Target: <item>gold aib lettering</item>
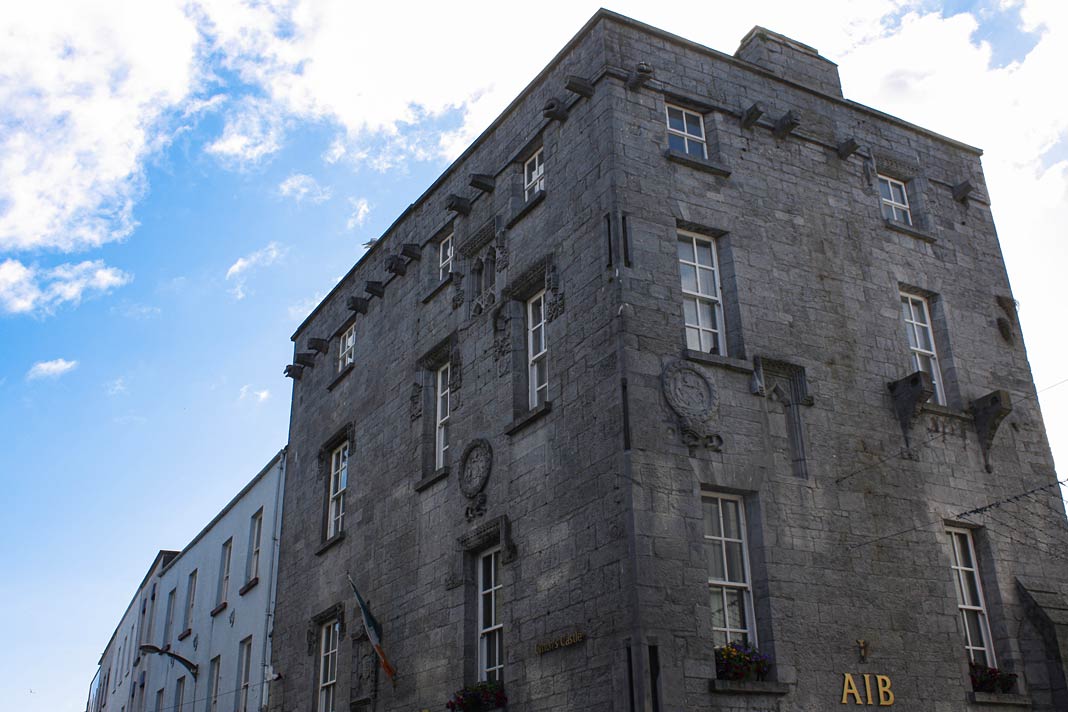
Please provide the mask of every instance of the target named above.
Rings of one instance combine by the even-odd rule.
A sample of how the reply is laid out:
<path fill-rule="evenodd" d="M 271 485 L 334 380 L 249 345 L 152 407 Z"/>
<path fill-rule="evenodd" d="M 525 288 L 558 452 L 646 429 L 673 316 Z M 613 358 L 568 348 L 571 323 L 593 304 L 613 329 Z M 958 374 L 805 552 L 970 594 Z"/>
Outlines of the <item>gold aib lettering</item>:
<path fill-rule="evenodd" d="M 855 703 L 859 705 L 863 704 L 860 694 L 853 677 L 850 673 L 844 673 L 843 689 L 841 701 L 841 704 L 847 704 L 847 699 L 850 695 L 855 699 Z"/>
<path fill-rule="evenodd" d="M 891 680 L 889 676 L 885 675 L 877 675 L 876 678 L 879 697 L 879 706 L 892 706 L 895 700 L 895 696 L 891 690 Z"/>

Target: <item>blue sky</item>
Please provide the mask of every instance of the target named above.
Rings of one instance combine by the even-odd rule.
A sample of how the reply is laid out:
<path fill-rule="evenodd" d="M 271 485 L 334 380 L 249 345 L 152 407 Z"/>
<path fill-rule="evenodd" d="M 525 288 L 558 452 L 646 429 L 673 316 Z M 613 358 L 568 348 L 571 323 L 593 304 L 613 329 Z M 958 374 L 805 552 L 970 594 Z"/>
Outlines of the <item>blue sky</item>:
<path fill-rule="evenodd" d="M 0 28 L 0 87 L 0 419 L 5 425 L 0 460 L 6 503 L 0 525 L 0 626 L 8 633 L 0 657 L 0 710 L 55 712 L 81 709 L 97 657 L 158 548 L 180 549 L 286 441 L 291 383 L 282 377 L 295 326 L 389 224 L 541 68 L 595 10 L 596 4 L 569 2 L 535 14 L 497 3 L 417 6 L 423 22 L 411 23 L 414 6 L 361 8 L 346 2 L 247 3 L 243 0 L 114 4 L 101 0 L 88 10 L 45 1 L 5 11 Z M 1065 274 L 1064 215 L 1068 213 L 1068 108 L 1055 90 L 1068 60 L 1068 19 L 1061 3 L 874 2 L 837 3 L 817 16 L 795 2 L 755 2 L 729 9 L 705 3 L 659 8 L 628 0 L 611 8 L 730 53 L 751 25 L 760 24 L 808 42 L 839 63 L 846 96 L 982 147 L 994 208 L 1039 388 L 1063 380 Z M 1068 461 L 1068 385 L 1043 393 L 1042 403 L 1056 454 Z M 531 38 L 516 47 L 517 22 Z"/>

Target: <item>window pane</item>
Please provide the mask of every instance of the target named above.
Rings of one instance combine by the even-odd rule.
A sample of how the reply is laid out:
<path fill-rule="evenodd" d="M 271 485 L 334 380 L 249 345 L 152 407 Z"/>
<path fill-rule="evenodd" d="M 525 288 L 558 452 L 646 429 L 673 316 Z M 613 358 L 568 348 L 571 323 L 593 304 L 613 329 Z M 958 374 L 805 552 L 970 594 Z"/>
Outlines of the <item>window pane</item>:
<path fill-rule="evenodd" d="M 685 153 L 686 151 L 686 140 L 680 135 L 669 133 L 668 136 L 668 143 L 669 149 Z"/>
<path fill-rule="evenodd" d="M 692 266 L 680 263 L 682 283 L 682 288 L 687 291 L 694 292 L 698 292 L 696 269 Z"/>
<path fill-rule="evenodd" d="M 726 632 L 722 631 L 715 631 L 713 635 L 713 641 L 715 647 L 722 647 L 726 645 L 729 641 Z"/>
<path fill-rule="evenodd" d="M 881 178 L 880 177 L 879 182 L 880 194 L 883 199 L 887 200 L 891 200 L 892 196 L 890 186 L 888 180 Z"/>
<path fill-rule="evenodd" d="M 741 539 L 741 532 L 738 501 L 731 499 L 722 499 L 724 525 L 725 535 L 730 538 Z"/>
<path fill-rule="evenodd" d="M 705 328 L 716 329 L 716 323 L 713 306 L 711 302 L 703 301 L 698 302 L 700 320 L 699 325 Z"/>
<path fill-rule="evenodd" d="M 698 300 L 693 298 L 688 297 L 683 300 L 684 314 L 684 323 L 687 325 L 698 325 Z"/>
<path fill-rule="evenodd" d="M 882 203 L 882 215 L 884 219 L 888 219 L 892 220 L 896 219 L 894 213 L 892 206 L 891 206 L 886 203 Z"/>
<path fill-rule="evenodd" d="M 678 255 L 679 259 L 694 262 L 695 260 L 693 242 L 688 239 L 680 239 L 677 243 Z"/>
<path fill-rule="evenodd" d="M 703 129 L 700 118 L 694 114 L 686 114 L 685 117 L 686 127 L 686 131 L 690 134 L 698 137 L 703 138 Z"/>
<path fill-rule="evenodd" d="M 716 540 L 707 540 L 708 545 L 707 549 L 709 561 L 709 573 L 710 579 L 721 580 L 726 580 L 726 575 L 723 552 L 723 542 Z"/>
<path fill-rule="evenodd" d="M 910 215 L 908 211 L 902 208 L 894 208 L 894 219 L 907 225 L 911 225 L 912 224 Z"/>
<path fill-rule="evenodd" d="M 964 594 L 963 601 L 968 605 L 977 606 L 981 606 L 977 583 L 973 572 L 961 571 L 964 587 Z"/>
<path fill-rule="evenodd" d="M 918 345 L 922 350 L 933 351 L 933 344 L 931 340 L 930 331 L 928 327 L 917 327 L 916 331 L 918 339 Z"/>
<path fill-rule="evenodd" d="M 973 647 L 985 647 L 985 641 L 981 627 L 980 612 L 973 610 L 964 610 L 964 616 L 967 627 L 968 636 Z"/>
<path fill-rule="evenodd" d="M 746 628 L 746 609 L 743 590 L 734 589 L 726 589 L 727 609 L 727 617 L 728 623 L 731 628 L 743 629 Z"/>
<path fill-rule="evenodd" d="M 964 535 L 957 533 L 953 535 L 956 537 L 959 565 L 965 568 L 974 568 L 968 538 Z"/>
<path fill-rule="evenodd" d="M 715 281 L 715 274 L 712 269 L 698 269 L 700 280 L 700 289 L 701 293 L 710 296 L 716 296 Z"/>
<path fill-rule="evenodd" d="M 547 365 L 546 360 L 543 358 L 538 361 L 535 368 L 536 378 L 536 384 L 539 388 L 547 383 Z"/>
<path fill-rule="evenodd" d="M 713 265 L 712 256 L 712 246 L 710 242 L 700 241 L 697 244 L 697 255 L 699 264 L 705 266 L 710 267 Z"/>
<path fill-rule="evenodd" d="M 726 616 L 723 596 L 724 588 L 714 586 L 709 588 L 711 595 L 710 600 L 712 615 L 712 623 L 714 628 L 726 628 Z"/>
<path fill-rule="evenodd" d="M 696 156 L 700 158 L 705 158 L 705 148 L 703 143 L 692 139 L 686 139 L 687 153 Z"/>
<path fill-rule="evenodd" d="M 727 580 L 733 582 L 744 583 L 746 582 L 744 570 L 742 544 L 737 542 L 726 542 L 727 566 Z"/>
<path fill-rule="evenodd" d="M 692 350 L 701 351 L 702 349 L 700 333 L 696 328 L 686 328 L 687 348 Z"/>
<path fill-rule="evenodd" d="M 682 111 L 676 108 L 668 107 L 667 111 L 668 115 L 668 124 L 671 129 L 682 131 L 685 129 L 683 115 Z"/>
<path fill-rule="evenodd" d="M 705 534 L 708 536 L 722 536 L 719 509 L 719 499 L 706 499 L 704 502 L 704 510 Z"/>
<path fill-rule="evenodd" d="M 907 200 L 903 184 L 893 183 L 895 184 L 891 184 L 893 197 L 896 202 L 903 205 L 907 205 Z"/>
<path fill-rule="evenodd" d="M 717 354 L 719 353 L 719 349 L 718 340 L 715 334 L 709 331 L 702 331 L 701 333 L 702 351 L 706 353 Z"/>

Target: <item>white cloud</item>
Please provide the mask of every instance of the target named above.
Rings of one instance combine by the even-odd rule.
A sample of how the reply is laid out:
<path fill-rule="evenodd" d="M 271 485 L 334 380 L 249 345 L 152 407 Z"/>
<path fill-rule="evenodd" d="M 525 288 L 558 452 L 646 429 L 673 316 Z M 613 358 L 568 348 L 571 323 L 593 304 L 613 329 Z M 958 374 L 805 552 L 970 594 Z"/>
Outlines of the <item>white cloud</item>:
<path fill-rule="evenodd" d="M 284 133 L 282 120 L 276 109 L 266 100 L 259 98 L 245 98 L 237 109 L 228 115 L 222 136 L 206 147 L 207 152 L 234 166 L 243 167 L 259 163 L 281 149 Z"/>
<path fill-rule="evenodd" d="M 250 385 L 246 384 L 241 387 L 239 391 L 239 400 L 251 400 L 258 404 L 264 403 L 270 397 L 270 393 L 268 389 L 258 390 L 253 390 Z"/>
<path fill-rule="evenodd" d="M 254 269 L 271 265 L 283 257 L 286 251 L 279 243 L 273 241 L 263 248 L 243 257 L 238 258 L 228 269 L 226 275 L 226 281 L 234 281 L 234 286 L 230 291 L 236 299 L 241 300 L 246 296 L 245 288 L 248 272 Z"/>
<path fill-rule="evenodd" d="M 105 386 L 108 395 L 112 397 L 126 394 L 128 390 L 123 377 L 119 377 L 109 382 Z"/>
<path fill-rule="evenodd" d="M 79 363 L 76 359 L 71 361 L 62 358 L 58 358 L 50 361 L 43 361 L 35 363 L 29 370 L 26 375 L 26 380 L 51 379 L 55 379 L 67 373 L 77 367 Z"/>
<path fill-rule="evenodd" d="M 42 269 L 32 265 L 28 266 L 15 259 L 8 259 L 0 263 L 0 309 L 11 314 L 35 313 L 50 314 L 59 306 L 67 303 L 76 305 L 87 295 L 107 293 L 130 282 L 132 276 L 116 268 L 106 266 L 101 260 L 62 264 L 52 268 Z"/>
<path fill-rule="evenodd" d="M 112 306 L 109 312 L 134 320 L 147 320 L 158 316 L 163 312 L 160 308 L 156 306 L 137 303 L 123 303 L 123 304 Z"/>
<path fill-rule="evenodd" d="M 357 227 L 362 227 L 365 223 L 371 212 L 371 206 L 365 198 L 349 198 L 348 202 L 352 210 L 346 224 L 347 229 L 351 230 Z"/>
<path fill-rule="evenodd" d="M 326 201 L 331 197 L 331 191 L 329 187 L 323 188 L 312 176 L 297 173 L 289 176 L 278 187 L 279 193 L 284 197 L 291 197 L 299 203 L 307 200 L 315 205 Z"/>

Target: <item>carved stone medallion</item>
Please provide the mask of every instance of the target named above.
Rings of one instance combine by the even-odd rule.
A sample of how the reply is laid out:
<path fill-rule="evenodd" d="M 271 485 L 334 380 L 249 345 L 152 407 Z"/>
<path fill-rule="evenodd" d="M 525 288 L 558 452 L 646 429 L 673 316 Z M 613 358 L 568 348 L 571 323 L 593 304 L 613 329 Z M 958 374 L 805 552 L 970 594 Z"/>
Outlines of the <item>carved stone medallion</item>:
<path fill-rule="evenodd" d="M 489 443 L 483 439 L 478 439 L 468 445 L 462 455 L 460 465 L 459 484 L 461 491 L 467 498 L 472 499 L 479 495 L 485 486 L 492 470 L 492 449 Z"/>
<path fill-rule="evenodd" d="M 680 433 L 685 444 L 692 446 L 703 446 L 715 450 L 719 450 L 723 442 L 721 437 L 712 430 L 711 419 L 718 400 L 714 387 L 704 374 L 688 363 L 677 361 L 666 366 L 662 373 L 662 388 L 668 404 L 678 417 Z"/>

